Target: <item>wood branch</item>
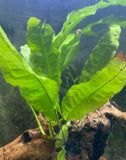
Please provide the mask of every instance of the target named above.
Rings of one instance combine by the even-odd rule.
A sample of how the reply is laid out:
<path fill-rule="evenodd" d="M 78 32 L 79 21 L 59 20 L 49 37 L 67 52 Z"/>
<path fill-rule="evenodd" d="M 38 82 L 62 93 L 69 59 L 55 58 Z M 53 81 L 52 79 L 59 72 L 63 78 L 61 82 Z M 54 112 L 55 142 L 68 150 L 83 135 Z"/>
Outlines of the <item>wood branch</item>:
<path fill-rule="evenodd" d="M 104 114 L 109 115 L 110 115 L 116 119 L 121 126 L 122 124 L 122 127 L 126 128 L 126 112 L 123 112 L 119 110 L 117 105 L 116 104 L 112 105 L 109 101 L 107 104 L 109 105 L 109 109 L 106 108 L 104 111 Z"/>
<path fill-rule="evenodd" d="M 34 159 L 39 158 L 43 160 L 46 160 L 53 156 L 57 157 L 54 155 L 55 149 L 54 145 L 56 141 L 47 139 L 47 137 L 43 136 L 40 131 L 38 127 L 37 129 L 28 130 L 24 132 L 16 139 L 9 144 L 1 148 L 0 149 L 0 156 L 2 160 L 36 160 Z"/>
<path fill-rule="evenodd" d="M 108 103 L 98 110 L 94 112 L 92 112 L 87 115 L 83 117 L 83 119 L 75 121 L 71 121 L 71 123 L 69 127 L 69 135 L 68 140 L 66 144 L 66 159 L 69 160 L 100 160 L 107 159 L 104 157 L 100 157 L 103 155 L 105 148 L 107 144 L 107 140 L 109 135 L 112 131 L 112 127 L 116 119 L 120 122 L 126 122 L 126 113 L 121 112 L 120 110 L 113 105 L 108 102 Z M 39 115 L 39 119 L 41 117 L 41 122 L 45 132 L 46 132 L 46 136 L 42 135 L 39 129 L 40 128 L 28 130 L 24 132 L 16 139 L 10 143 L 0 148 L 0 154 L 1 160 L 55 160 L 57 159 L 57 155 L 61 148 L 57 149 L 55 147 L 55 139 L 49 139 L 48 137 L 49 133 L 47 124 L 46 123 L 44 118 L 40 116 Z"/>

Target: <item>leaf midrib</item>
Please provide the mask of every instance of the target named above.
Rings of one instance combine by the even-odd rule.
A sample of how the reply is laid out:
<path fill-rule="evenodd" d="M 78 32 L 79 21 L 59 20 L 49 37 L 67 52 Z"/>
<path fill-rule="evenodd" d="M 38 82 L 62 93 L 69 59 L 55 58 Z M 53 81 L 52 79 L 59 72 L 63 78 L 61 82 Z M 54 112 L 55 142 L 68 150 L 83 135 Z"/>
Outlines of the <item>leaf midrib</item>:
<path fill-rule="evenodd" d="M 114 78 L 112 78 L 100 87 L 92 93 L 90 94 L 82 100 L 81 99 L 81 103 L 80 101 L 79 104 L 75 107 L 74 107 L 67 117 L 67 119 L 69 119 L 68 116 L 69 118 L 71 114 L 76 110 L 79 105 L 83 103 L 83 101 L 86 101 L 84 100 L 91 96 L 96 92 L 100 90 L 101 89 L 110 82 L 118 76 L 123 70 L 126 66 L 126 63 L 125 66 L 121 69 L 119 71 L 115 76 L 112 77 Z"/>

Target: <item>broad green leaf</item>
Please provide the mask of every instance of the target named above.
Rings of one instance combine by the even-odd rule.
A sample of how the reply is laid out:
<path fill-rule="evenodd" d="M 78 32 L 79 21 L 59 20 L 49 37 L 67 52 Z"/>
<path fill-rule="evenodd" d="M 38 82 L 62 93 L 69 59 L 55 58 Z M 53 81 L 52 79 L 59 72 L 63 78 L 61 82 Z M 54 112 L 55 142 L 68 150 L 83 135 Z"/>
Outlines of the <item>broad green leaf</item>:
<path fill-rule="evenodd" d="M 49 80 L 51 79 L 41 77 L 35 74 L 30 67 L 26 62 L 24 59 L 17 51 L 10 42 L 1 27 L 0 28 L 0 68 L 3 75 L 7 82 L 15 86 L 19 86 L 21 94 L 26 100 L 28 104 L 35 108 L 37 111 L 41 112 L 47 117 L 52 120 L 56 120 L 57 118 L 55 113 L 56 109 L 57 111 L 59 110 L 59 106 L 58 102 L 59 102 L 58 94 L 58 90 L 57 83 L 53 80 Z"/>
<path fill-rule="evenodd" d="M 65 119 L 66 120 L 74 120 L 81 119 L 84 115 L 101 107 L 110 99 L 117 93 L 121 91 L 121 90 L 126 84 L 126 65 L 124 61 L 117 58 L 112 59 L 109 64 L 95 75 L 89 82 L 85 83 L 81 83 L 77 85 L 72 86 L 67 93 L 63 100 L 62 104 L 62 108 L 63 116 Z"/>
<path fill-rule="evenodd" d="M 54 31 L 50 25 L 46 24 L 42 24 L 40 20 L 36 18 L 32 17 L 28 20 L 27 29 L 27 43 L 31 51 L 30 58 L 30 64 L 33 70 L 38 74 L 57 81 L 58 85 L 61 83 L 60 75 L 61 75 L 59 67 L 58 56 L 59 53 L 57 49 L 52 46 L 52 39 L 54 35 Z"/>
<path fill-rule="evenodd" d="M 69 34 L 66 39 L 65 39 L 63 43 L 59 49 L 60 52 L 59 57 L 60 69 L 62 72 L 65 68 L 69 67 L 70 63 L 73 61 L 77 54 L 78 52 L 79 54 L 79 45 L 80 39 L 78 35 L 76 34 Z"/>
<path fill-rule="evenodd" d="M 92 76 L 99 70 L 101 70 L 104 66 L 108 65 L 107 64 L 110 60 L 115 54 L 117 49 L 118 49 L 119 44 L 118 40 L 119 40 L 121 30 L 119 26 L 117 25 L 112 25 L 107 33 L 105 33 L 99 41 L 96 46 L 93 50 L 83 69 L 80 78 L 80 82 L 85 82 L 89 81 Z"/>

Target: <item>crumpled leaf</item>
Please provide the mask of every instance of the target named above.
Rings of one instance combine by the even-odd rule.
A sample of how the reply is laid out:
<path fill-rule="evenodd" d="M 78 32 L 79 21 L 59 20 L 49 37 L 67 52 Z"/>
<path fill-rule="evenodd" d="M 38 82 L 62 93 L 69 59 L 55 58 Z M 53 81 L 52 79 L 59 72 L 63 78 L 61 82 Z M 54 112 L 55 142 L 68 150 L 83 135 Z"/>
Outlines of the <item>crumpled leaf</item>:
<path fill-rule="evenodd" d="M 41 75 L 54 80 L 57 81 L 58 85 L 61 83 L 61 78 L 60 80 L 61 73 L 60 71 L 58 58 L 59 52 L 52 44 L 52 40 L 54 35 L 54 31 L 50 25 L 44 23 L 43 25 L 40 20 L 34 17 L 32 17 L 28 20 L 27 29 L 27 36 L 26 36 L 28 47 L 29 47 L 31 51 L 30 58 L 30 65 L 36 74 Z"/>
<path fill-rule="evenodd" d="M 111 27 L 110 25 L 109 31 L 103 35 L 99 41 L 96 46 L 93 50 L 82 71 L 79 81 L 81 82 L 85 82 L 89 81 L 92 76 L 95 75 L 98 70 L 100 70 L 107 65 L 107 64 L 115 54 L 117 49 L 118 49 L 119 43 L 119 39 L 121 31 L 121 30 L 120 26 L 116 25 L 112 25 Z"/>

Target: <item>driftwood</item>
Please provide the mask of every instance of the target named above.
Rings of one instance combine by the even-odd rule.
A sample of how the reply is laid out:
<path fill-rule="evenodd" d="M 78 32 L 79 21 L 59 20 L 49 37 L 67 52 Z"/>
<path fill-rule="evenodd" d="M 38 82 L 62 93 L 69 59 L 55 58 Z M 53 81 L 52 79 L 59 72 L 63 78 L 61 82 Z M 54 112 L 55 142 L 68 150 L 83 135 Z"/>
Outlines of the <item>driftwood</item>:
<path fill-rule="evenodd" d="M 126 122 L 126 112 L 122 112 L 114 105 L 110 104 L 110 102 L 108 102 L 101 108 L 100 109 L 90 113 L 87 115 L 83 117 L 83 119 L 75 121 L 71 121 L 71 123 L 69 127 L 69 135 L 68 140 L 66 144 L 66 159 L 71 160 L 108 160 L 104 157 L 100 157 L 103 155 L 107 142 L 108 137 L 112 131 L 112 127 L 115 121 L 117 121 L 121 124 L 125 126 Z M 55 139 L 49 139 L 48 137 L 49 133 L 47 123 L 46 125 L 45 120 L 44 118 L 40 116 L 41 122 L 44 129 L 46 133 L 46 136 L 42 135 L 40 132 L 39 128 L 28 130 L 24 132 L 16 139 L 10 143 L 0 148 L 0 160 L 55 160 L 57 159 L 57 155 L 61 148 L 55 148 Z"/>

